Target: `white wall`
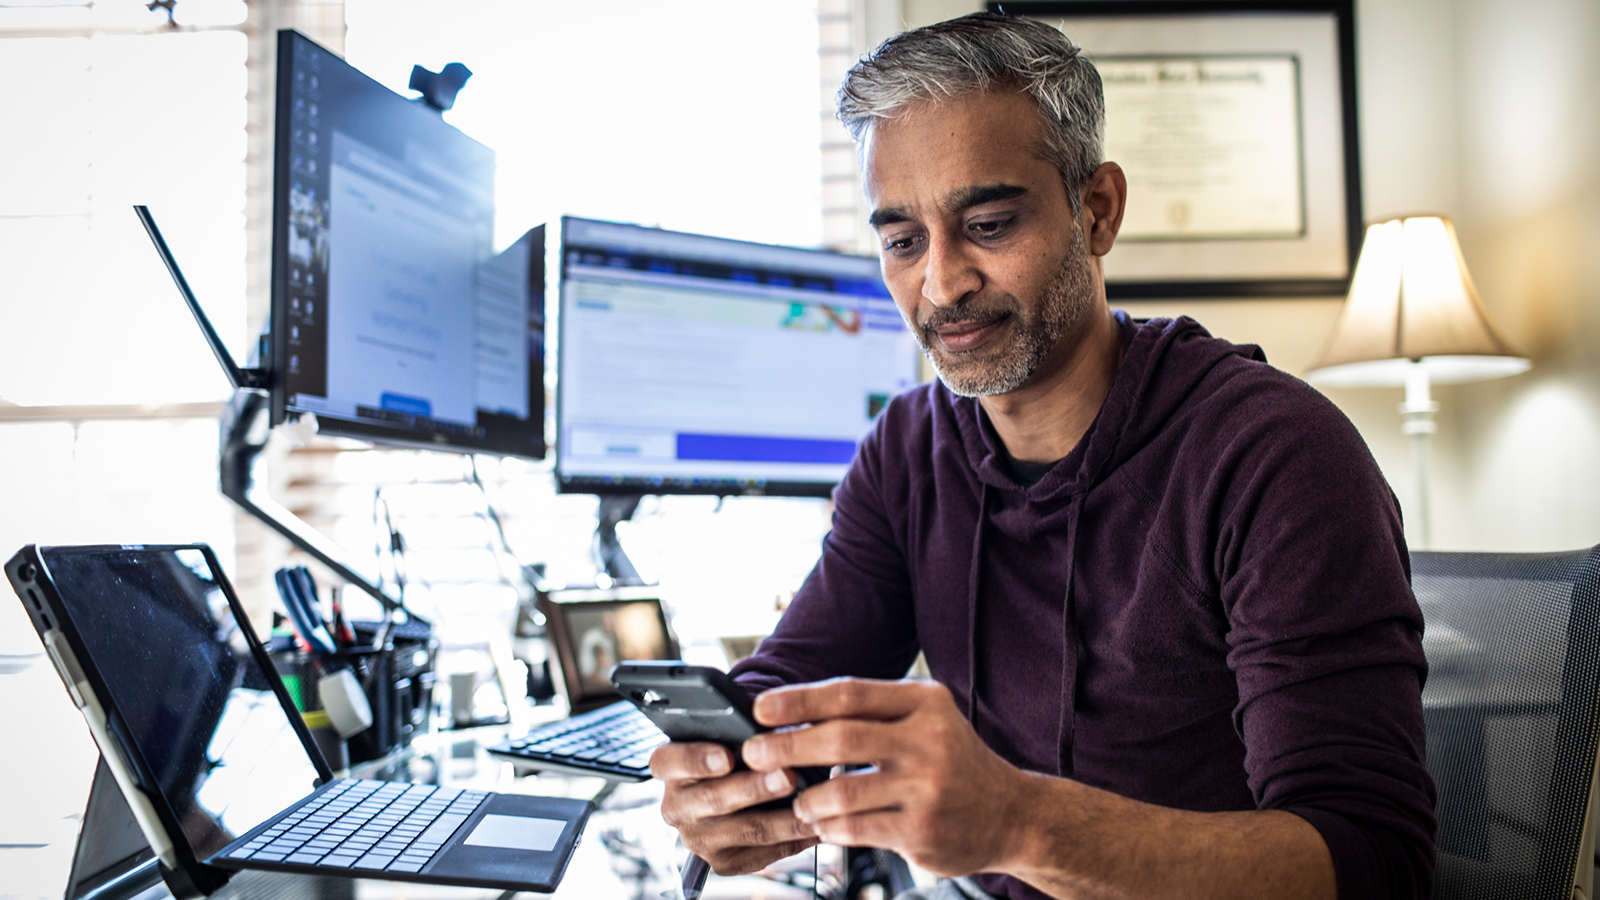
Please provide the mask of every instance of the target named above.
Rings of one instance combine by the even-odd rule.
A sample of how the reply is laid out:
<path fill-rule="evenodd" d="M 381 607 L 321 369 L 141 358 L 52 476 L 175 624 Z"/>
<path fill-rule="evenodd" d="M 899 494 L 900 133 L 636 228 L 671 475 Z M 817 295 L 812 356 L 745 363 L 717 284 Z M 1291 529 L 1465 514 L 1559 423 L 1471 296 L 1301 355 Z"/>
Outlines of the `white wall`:
<path fill-rule="evenodd" d="M 1416 211 L 1442 212 L 1454 218 L 1466 258 L 1489 314 L 1507 337 L 1534 361 L 1533 371 L 1508 380 L 1436 389 L 1441 409 L 1432 457 L 1433 545 L 1440 549 L 1551 551 L 1600 543 L 1600 3 L 1579 0 L 1357 0 L 1358 68 L 1364 209 L 1368 219 Z M 1313 364 L 1335 320 L 1341 298 L 1305 300 L 1182 301 L 1124 305 L 1134 315 L 1192 314 L 1219 336 L 1261 344 L 1274 364 L 1301 376 Z M 1360 429 L 1405 507 L 1413 506 L 1410 448 L 1399 433 L 1400 389 L 1327 391 Z M 866 0 L 880 18 L 916 26 L 982 8 L 969 0 Z"/>

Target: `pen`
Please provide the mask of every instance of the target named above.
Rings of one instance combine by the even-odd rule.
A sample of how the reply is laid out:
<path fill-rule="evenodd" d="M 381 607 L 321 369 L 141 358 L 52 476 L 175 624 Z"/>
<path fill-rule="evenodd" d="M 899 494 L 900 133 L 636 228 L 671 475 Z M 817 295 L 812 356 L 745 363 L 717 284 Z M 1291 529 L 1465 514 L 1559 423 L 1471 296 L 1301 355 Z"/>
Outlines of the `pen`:
<path fill-rule="evenodd" d="M 710 871 L 709 864 L 697 855 L 691 854 L 686 862 L 682 872 L 682 892 L 683 900 L 698 900 L 701 894 Z"/>
<path fill-rule="evenodd" d="M 333 617 L 333 637 L 342 650 L 353 645 L 355 640 L 354 634 L 344 617 L 340 597 L 336 594 L 331 601 Z"/>

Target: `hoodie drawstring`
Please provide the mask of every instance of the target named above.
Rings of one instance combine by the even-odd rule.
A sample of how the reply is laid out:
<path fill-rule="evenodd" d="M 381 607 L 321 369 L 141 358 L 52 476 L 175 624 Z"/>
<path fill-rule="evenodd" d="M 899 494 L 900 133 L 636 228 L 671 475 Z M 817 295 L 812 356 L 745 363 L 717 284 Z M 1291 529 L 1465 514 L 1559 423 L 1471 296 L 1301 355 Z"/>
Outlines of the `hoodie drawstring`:
<path fill-rule="evenodd" d="M 977 673 L 976 650 L 977 613 L 981 576 L 981 566 L 984 530 L 987 519 L 987 510 L 990 487 L 986 482 L 981 485 L 977 520 L 975 525 L 968 582 L 967 656 L 968 660 L 966 712 L 969 723 L 976 727 L 976 681 Z"/>
<path fill-rule="evenodd" d="M 1065 573 L 1066 588 L 1063 600 L 1063 653 L 1061 683 L 1061 712 L 1058 727 L 1058 775 L 1069 778 L 1073 773 L 1073 743 L 1075 739 L 1075 694 L 1079 667 L 1082 657 L 1079 632 L 1075 618 L 1075 605 L 1074 576 L 1076 569 L 1076 553 L 1079 542 L 1079 521 L 1084 495 L 1076 492 L 1072 497 L 1069 507 L 1067 522 L 1068 534 Z"/>

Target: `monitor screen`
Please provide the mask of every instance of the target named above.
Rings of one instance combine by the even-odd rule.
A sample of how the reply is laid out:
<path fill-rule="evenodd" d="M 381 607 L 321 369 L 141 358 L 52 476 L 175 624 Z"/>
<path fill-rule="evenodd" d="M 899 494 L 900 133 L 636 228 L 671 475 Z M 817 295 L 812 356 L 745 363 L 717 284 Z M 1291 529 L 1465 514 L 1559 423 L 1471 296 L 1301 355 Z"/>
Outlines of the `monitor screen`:
<path fill-rule="evenodd" d="M 437 112 L 385 88 L 300 34 L 279 32 L 274 203 L 273 298 L 270 334 L 274 424 L 299 413 L 315 413 L 321 431 L 393 443 L 542 458 L 543 454 L 543 228 L 535 229 L 501 255 L 492 256 L 494 153 L 444 122 Z"/>
<path fill-rule="evenodd" d="M 562 221 L 556 467 L 560 489 L 573 492 L 827 495 L 844 474 L 862 438 L 890 398 L 917 383 L 919 351 L 884 286 L 876 259 L 567 217 Z"/>

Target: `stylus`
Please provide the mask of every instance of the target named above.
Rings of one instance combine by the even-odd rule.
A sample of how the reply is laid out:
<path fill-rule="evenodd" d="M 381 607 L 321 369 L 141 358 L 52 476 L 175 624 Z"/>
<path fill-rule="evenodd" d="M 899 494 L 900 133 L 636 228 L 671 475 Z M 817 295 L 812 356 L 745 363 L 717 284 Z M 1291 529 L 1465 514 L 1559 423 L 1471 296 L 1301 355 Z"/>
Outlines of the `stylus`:
<path fill-rule="evenodd" d="M 711 868 L 708 863 L 697 855 L 691 854 L 686 862 L 682 872 L 682 890 L 683 900 L 698 900 L 703 890 Z"/>

